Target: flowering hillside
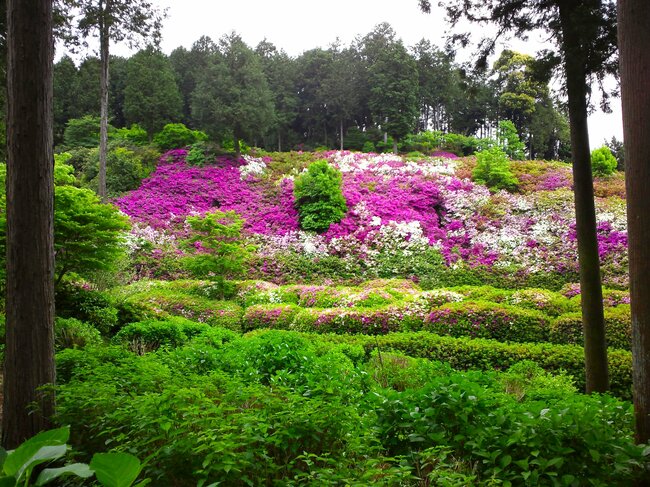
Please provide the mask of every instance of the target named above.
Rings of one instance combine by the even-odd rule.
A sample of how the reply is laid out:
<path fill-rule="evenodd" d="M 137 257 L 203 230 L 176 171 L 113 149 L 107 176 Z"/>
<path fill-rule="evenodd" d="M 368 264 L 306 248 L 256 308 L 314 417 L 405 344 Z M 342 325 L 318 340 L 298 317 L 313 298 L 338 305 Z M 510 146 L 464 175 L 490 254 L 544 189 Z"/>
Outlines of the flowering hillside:
<path fill-rule="evenodd" d="M 185 164 L 185 151 L 177 150 L 165 155 L 158 168 L 140 187 L 116 202 L 136 223 L 131 246 L 152 249 L 152 256 L 158 259 L 178 252 L 173 243 L 186 235 L 185 216 L 212 210 L 233 210 L 245 219 L 245 230 L 257 247 L 257 258 L 253 271 L 268 279 L 285 282 L 308 277 L 298 271 L 310 262 L 332 267 L 330 278 L 402 277 L 427 278 L 447 272 L 498 273 L 523 279 L 550 274 L 560 277 L 560 284 L 576 280 L 577 264 L 575 221 L 572 199 L 570 167 L 565 164 L 527 161 L 513 164 L 520 181 L 519 193 L 495 192 L 470 180 L 472 160 L 435 157 L 410 160 L 391 154 L 370 154 L 333 151 L 313 155 L 313 159 L 324 158 L 343 174 L 343 191 L 348 209 L 346 216 L 321 235 L 300 231 L 293 195 L 293 179 L 305 167 L 305 156 L 296 157 L 296 165 L 287 164 L 286 158 L 244 156 L 240 161 L 218 160 L 213 166 L 193 167 Z M 619 197 L 597 198 L 598 237 L 605 284 L 625 287 L 627 234 L 624 200 Z"/>

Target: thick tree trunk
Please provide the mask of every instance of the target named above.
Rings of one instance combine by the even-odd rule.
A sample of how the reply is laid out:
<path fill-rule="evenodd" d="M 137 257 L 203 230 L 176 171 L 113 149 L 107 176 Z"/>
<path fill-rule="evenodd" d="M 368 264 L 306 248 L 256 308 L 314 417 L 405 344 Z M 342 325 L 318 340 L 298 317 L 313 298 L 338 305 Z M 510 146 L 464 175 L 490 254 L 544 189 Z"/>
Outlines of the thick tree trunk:
<path fill-rule="evenodd" d="M 625 163 L 628 221 L 628 243 L 631 299 L 634 399 L 636 423 L 636 440 L 640 443 L 650 443 L 650 199 L 648 195 L 650 191 L 650 91 L 647 86 L 650 75 L 650 31 L 646 23 L 650 17 L 650 3 L 646 0 L 618 0 L 618 13 L 619 54 L 625 150 Z"/>
<path fill-rule="evenodd" d="M 7 170 L 7 278 L 6 301 L 6 342 L 4 372 L 4 393 L 2 443 L 5 448 L 13 448 L 30 436 L 49 427 L 49 420 L 54 410 L 53 391 L 37 390 L 41 386 L 55 383 L 53 331 L 54 299 L 53 275 L 54 267 L 53 236 L 53 182 L 52 81 L 53 65 L 52 0 L 7 0 L 8 36 L 8 105 L 7 128 L 8 151 Z M 38 409 L 32 412 L 33 403 Z"/>
<path fill-rule="evenodd" d="M 105 22 L 105 16 L 101 16 L 103 20 L 100 20 L 100 62 L 101 66 L 100 71 L 100 139 L 99 162 L 98 187 L 98 194 L 105 203 L 107 196 L 106 180 L 107 164 L 108 138 L 108 109 L 109 87 L 109 50 L 110 36 L 109 27 Z M 110 0 L 106 0 L 104 12 L 110 12 Z"/>
<path fill-rule="evenodd" d="M 573 168 L 574 191 L 581 291 L 581 301 L 585 348 L 586 392 L 605 392 L 609 386 L 607 356 L 602 295 L 592 174 L 587 119 L 587 78 L 585 56 L 581 48 L 581 42 L 577 12 L 573 7 L 574 3 L 570 1 L 566 4 L 560 4 L 560 19 L 562 27 L 569 114 Z"/>

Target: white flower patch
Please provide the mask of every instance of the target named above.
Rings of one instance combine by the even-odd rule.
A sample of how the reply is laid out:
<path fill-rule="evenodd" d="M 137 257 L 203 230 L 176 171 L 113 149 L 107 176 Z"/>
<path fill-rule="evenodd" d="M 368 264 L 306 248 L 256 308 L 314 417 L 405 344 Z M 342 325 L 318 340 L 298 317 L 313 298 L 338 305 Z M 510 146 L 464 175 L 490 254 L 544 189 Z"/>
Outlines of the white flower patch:
<path fill-rule="evenodd" d="M 163 230 L 157 230 L 149 226 L 142 226 L 135 222 L 132 227 L 131 232 L 124 235 L 125 244 L 130 253 L 140 250 L 145 244 L 149 243 L 158 246 L 162 246 L 174 244 L 176 241 L 176 237 Z"/>
<path fill-rule="evenodd" d="M 246 162 L 246 164 L 239 167 L 240 177 L 243 180 L 251 175 L 261 175 L 267 167 L 261 158 L 257 158 L 247 155 L 243 155 L 242 157 Z"/>

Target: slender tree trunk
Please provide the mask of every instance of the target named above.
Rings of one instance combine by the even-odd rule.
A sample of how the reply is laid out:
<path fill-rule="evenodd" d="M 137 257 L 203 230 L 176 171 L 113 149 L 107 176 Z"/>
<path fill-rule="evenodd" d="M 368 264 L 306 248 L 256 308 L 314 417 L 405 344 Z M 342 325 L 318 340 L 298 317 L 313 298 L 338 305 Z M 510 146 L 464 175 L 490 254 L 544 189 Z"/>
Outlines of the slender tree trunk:
<path fill-rule="evenodd" d="M 344 149 L 344 141 L 343 124 L 343 120 L 341 117 L 340 122 L 340 150 L 343 151 Z"/>
<path fill-rule="evenodd" d="M 573 7 L 574 3 L 570 0 L 565 4 L 560 4 L 560 18 L 563 34 L 563 48 L 565 56 L 565 68 L 567 88 L 573 167 L 574 191 L 581 291 L 581 301 L 585 348 L 586 392 L 605 392 L 609 386 L 607 357 L 602 294 L 592 173 L 587 120 L 587 78 L 585 56 L 581 47 L 581 38 L 579 30 L 578 11 Z"/>
<path fill-rule="evenodd" d="M 100 139 L 99 162 L 98 187 L 98 193 L 102 201 L 106 201 L 107 195 L 106 181 L 107 163 L 108 139 L 108 107 L 109 85 L 109 59 L 110 27 L 106 23 L 106 15 L 101 15 L 100 22 L 100 62 L 101 66 L 100 73 Z M 111 0 L 106 0 L 104 12 L 110 12 L 111 4 Z"/>
<path fill-rule="evenodd" d="M 239 160 L 241 156 L 241 151 L 240 140 L 236 132 L 233 135 L 233 141 L 235 156 L 235 160 Z"/>
<path fill-rule="evenodd" d="M 647 86 L 650 75 L 650 33 L 647 22 L 650 17 L 650 3 L 646 0 L 618 0 L 618 19 L 619 53 L 625 149 L 625 166 L 628 221 L 628 243 L 631 299 L 634 399 L 636 423 L 636 440 L 640 443 L 650 443 L 650 199 L 648 195 L 650 191 L 650 91 Z"/>
<path fill-rule="evenodd" d="M 398 154 L 398 143 L 397 138 L 394 138 L 393 141 L 393 152 L 394 154 Z"/>
<path fill-rule="evenodd" d="M 8 149 L 7 172 L 7 278 L 6 301 L 6 342 L 4 372 L 4 393 L 2 443 L 5 448 L 14 448 L 27 438 L 49 427 L 54 408 L 54 392 L 37 389 L 55 382 L 53 330 L 54 303 L 53 200 L 53 182 L 52 81 L 53 65 L 52 0 L 7 0 L 8 37 L 8 74 L 7 79 L 8 101 L 7 132 Z M 37 406 L 36 412 L 31 412 L 32 404 Z"/>
<path fill-rule="evenodd" d="M 281 136 L 280 132 L 278 130 L 278 152 L 280 152 L 282 151 Z"/>

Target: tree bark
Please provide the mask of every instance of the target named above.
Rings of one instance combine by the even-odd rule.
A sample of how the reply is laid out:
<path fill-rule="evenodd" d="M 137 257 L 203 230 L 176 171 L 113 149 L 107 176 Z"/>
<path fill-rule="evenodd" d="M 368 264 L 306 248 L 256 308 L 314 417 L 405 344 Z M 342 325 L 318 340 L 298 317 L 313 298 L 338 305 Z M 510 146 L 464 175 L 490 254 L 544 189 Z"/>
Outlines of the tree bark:
<path fill-rule="evenodd" d="M 340 122 L 340 150 L 343 151 L 344 149 L 344 143 L 343 120 L 341 117 Z"/>
<path fill-rule="evenodd" d="M 650 3 L 646 0 L 618 0 L 618 31 L 625 156 L 628 227 L 628 241 L 632 326 L 632 339 L 634 400 L 636 424 L 636 440 L 640 443 L 650 443 L 650 200 L 648 196 L 650 189 L 650 92 L 647 84 L 650 77 L 650 31 L 647 26 L 647 21 L 650 17 Z"/>
<path fill-rule="evenodd" d="M 54 309 L 53 186 L 52 78 L 53 66 L 52 0 L 7 0 L 8 35 L 8 72 L 7 83 L 8 101 L 7 124 L 8 155 L 7 164 L 7 278 L 6 301 L 6 342 L 4 372 L 4 393 L 2 443 L 5 448 L 14 448 L 27 438 L 50 426 L 49 419 L 54 411 L 53 391 L 38 388 L 55 382 L 53 330 Z M 30 412 L 35 403 L 36 411 Z"/>
<path fill-rule="evenodd" d="M 575 4 L 572 0 L 565 3 L 560 3 L 559 13 L 563 36 L 563 46 L 567 88 L 573 168 L 574 192 L 581 292 L 581 301 L 585 348 L 586 393 L 603 392 L 609 388 L 608 370 L 602 294 L 592 173 L 587 120 L 587 83 L 586 58 L 582 44 Z"/>
<path fill-rule="evenodd" d="M 107 17 L 110 12 L 111 4 L 111 0 L 106 0 L 103 12 L 100 16 L 99 26 L 100 36 L 100 62 L 101 66 L 100 71 L 100 136 L 99 159 L 98 190 L 98 194 L 104 203 L 107 198 L 106 178 L 107 166 L 108 136 L 108 115 L 109 81 L 109 57 L 110 27 L 107 22 Z M 102 6 L 100 1 L 100 11 Z"/>

